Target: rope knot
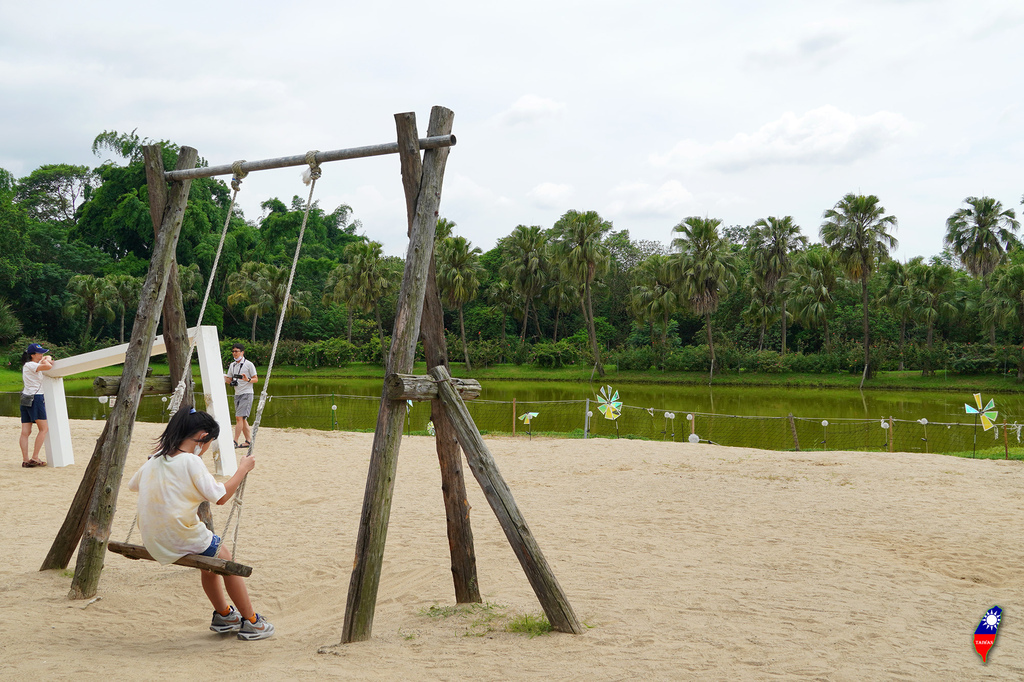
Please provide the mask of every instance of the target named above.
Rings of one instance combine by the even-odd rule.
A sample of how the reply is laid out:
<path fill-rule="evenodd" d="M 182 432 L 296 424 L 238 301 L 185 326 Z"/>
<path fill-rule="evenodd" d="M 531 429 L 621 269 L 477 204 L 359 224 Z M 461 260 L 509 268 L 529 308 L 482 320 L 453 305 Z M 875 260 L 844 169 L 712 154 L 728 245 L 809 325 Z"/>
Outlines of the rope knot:
<path fill-rule="evenodd" d="M 232 164 L 233 178 L 231 182 L 232 189 L 236 192 L 240 191 L 241 183 L 244 178 L 248 176 L 248 172 L 242 170 L 242 164 L 247 162 L 244 160 L 237 160 Z"/>
<path fill-rule="evenodd" d="M 304 184 L 309 185 L 313 181 L 318 180 L 321 176 L 321 169 L 319 164 L 316 159 L 316 155 L 319 153 L 318 150 L 311 150 L 306 153 L 305 161 L 310 166 L 303 174 L 303 180 Z"/>

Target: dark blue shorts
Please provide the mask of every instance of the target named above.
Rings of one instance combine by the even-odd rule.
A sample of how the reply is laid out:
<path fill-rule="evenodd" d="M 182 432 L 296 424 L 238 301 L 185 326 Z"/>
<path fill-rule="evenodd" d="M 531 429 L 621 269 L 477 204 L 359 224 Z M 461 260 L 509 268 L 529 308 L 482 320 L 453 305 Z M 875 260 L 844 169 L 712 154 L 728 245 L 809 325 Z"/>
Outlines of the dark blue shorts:
<path fill-rule="evenodd" d="M 20 406 L 21 423 L 33 423 L 37 421 L 47 419 L 43 394 L 35 394 L 32 407 Z"/>
<path fill-rule="evenodd" d="M 209 548 L 199 556 L 215 557 L 219 549 L 221 542 L 221 537 L 215 534 L 212 539 Z"/>

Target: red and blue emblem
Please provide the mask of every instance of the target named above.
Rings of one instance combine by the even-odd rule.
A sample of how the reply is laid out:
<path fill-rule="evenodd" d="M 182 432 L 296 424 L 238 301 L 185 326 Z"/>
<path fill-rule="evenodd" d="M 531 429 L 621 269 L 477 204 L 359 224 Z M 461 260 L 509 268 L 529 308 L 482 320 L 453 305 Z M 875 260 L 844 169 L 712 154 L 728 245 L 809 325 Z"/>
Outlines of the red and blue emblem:
<path fill-rule="evenodd" d="M 988 610 L 981 620 L 975 632 L 974 641 L 975 648 L 978 654 L 981 655 L 983 662 L 986 662 L 987 654 L 994 644 L 996 636 L 1001 619 L 1002 610 L 999 606 L 994 606 Z"/>

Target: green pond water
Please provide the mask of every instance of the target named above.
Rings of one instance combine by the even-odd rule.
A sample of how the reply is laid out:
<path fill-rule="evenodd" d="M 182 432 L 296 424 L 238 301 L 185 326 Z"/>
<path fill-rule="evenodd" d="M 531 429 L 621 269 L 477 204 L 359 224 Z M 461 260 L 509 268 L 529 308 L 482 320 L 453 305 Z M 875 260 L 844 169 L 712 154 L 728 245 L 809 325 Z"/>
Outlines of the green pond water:
<path fill-rule="evenodd" d="M 892 416 L 899 423 L 926 420 L 932 427 L 899 427 L 898 449 L 925 450 L 930 440 L 935 451 L 943 450 L 937 437 L 953 437 L 954 427 L 947 427 L 948 434 L 939 434 L 940 424 L 974 425 L 974 417 L 965 413 L 964 402 L 974 402 L 970 394 L 935 392 L 859 391 L 806 388 L 727 387 L 651 384 L 611 384 L 623 404 L 621 417 L 614 422 L 604 419 L 599 409 L 598 395 L 603 383 L 485 381 L 482 394 L 469 408 L 481 431 L 507 433 L 515 426 L 517 433 L 544 432 L 565 433 L 584 429 L 588 397 L 591 401 L 590 432 L 596 436 L 627 436 L 682 441 L 694 430 L 701 437 L 728 444 L 781 449 L 792 447 L 791 429 L 796 426 L 802 447 L 883 448 L 888 441 L 880 423 Z M 262 419 L 262 426 L 373 431 L 382 387 L 379 379 L 350 379 L 338 380 L 275 378 L 270 383 L 269 400 Z M 104 419 L 111 409 L 96 398 L 89 380 L 67 380 L 65 385 L 71 419 Z M 983 401 L 994 398 L 1000 421 L 1024 421 L 1024 393 L 983 395 Z M 140 403 L 139 420 L 154 422 L 166 421 L 166 401 L 161 396 L 145 396 Z M 429 403 L 413 404 L 406 422 L 406 432 L 424 432 L 430 417 Z M 0 395 L 1 408 L 10 416 L 18 415 L 17 393 Z M 530 425 L 516 418 L 527 412 L 537 412 Z M 771 420 L 737 419 L 732 417 L 775 417 Z M 792 427 L 786 418 L 790 413 L 797 417 Z M 843 431 L 850 431 L 848 443 L 841 440 Z M 819 424 L 823 419 L 831 423 L 827 429 Z M 695 415 L 692 425 L 686 415 Z"/>

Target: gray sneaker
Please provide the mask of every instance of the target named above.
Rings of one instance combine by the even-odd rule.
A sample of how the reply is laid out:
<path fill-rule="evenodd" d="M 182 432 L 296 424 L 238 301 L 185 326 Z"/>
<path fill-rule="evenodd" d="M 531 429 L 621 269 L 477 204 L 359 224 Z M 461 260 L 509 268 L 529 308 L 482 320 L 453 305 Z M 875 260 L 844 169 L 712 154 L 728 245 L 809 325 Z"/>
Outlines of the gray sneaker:
<path fill-rule="evenodd" d="M 225 617 L 215 610 L 210 627 L 211 630 L 218 633 L 231 633 L 238 632 L 242 627 L 243 618 L 233 605 L 231 606 L 229 614 Z"/>
<path fill-rule="evenodd" d="M 247 619 L 242 619 L 242 625 L 237 635 L 238 639 L 250 641 L 268 638 L 274 634 L 274 626 L 257 613 L 256 615 L 257 621 L 254 625 Z"/>

